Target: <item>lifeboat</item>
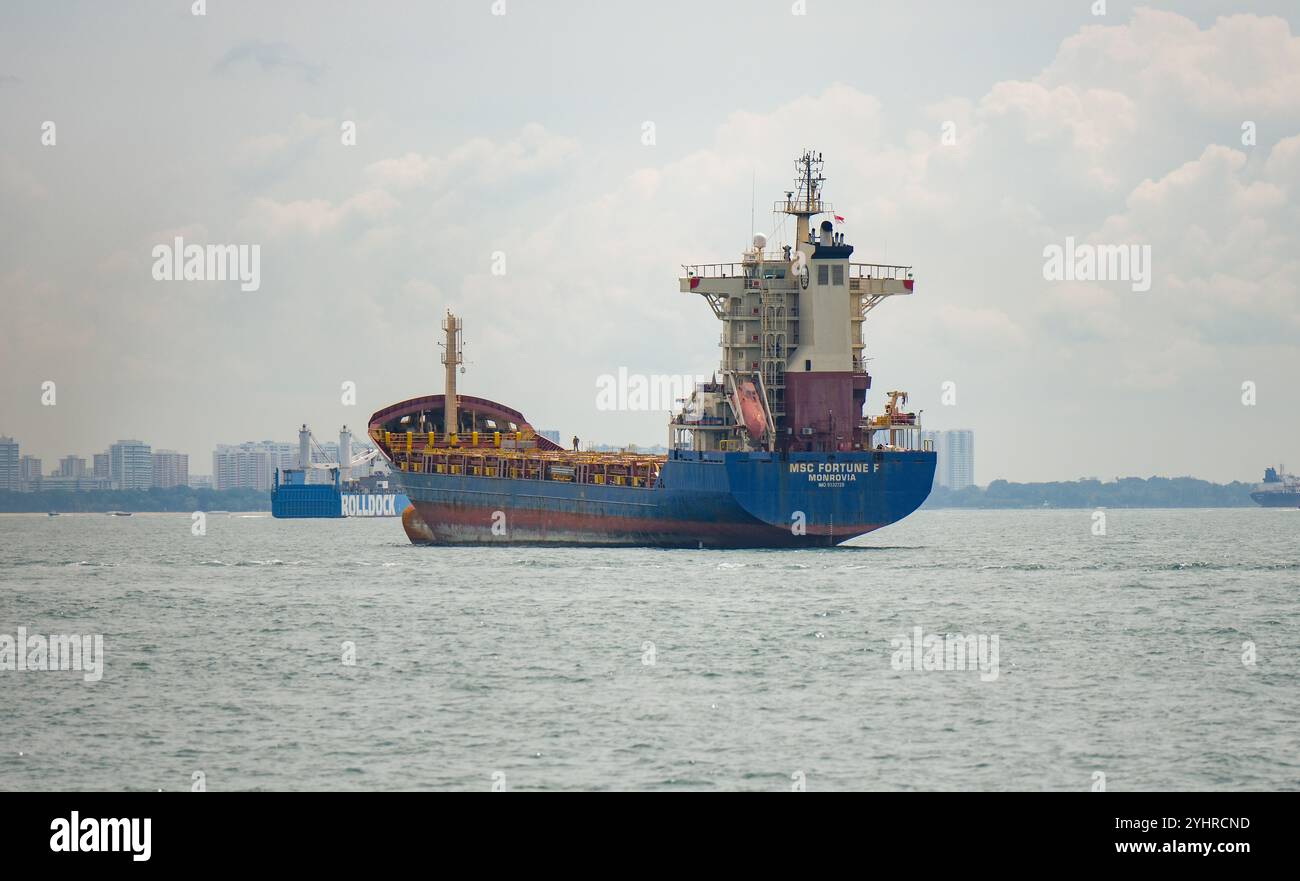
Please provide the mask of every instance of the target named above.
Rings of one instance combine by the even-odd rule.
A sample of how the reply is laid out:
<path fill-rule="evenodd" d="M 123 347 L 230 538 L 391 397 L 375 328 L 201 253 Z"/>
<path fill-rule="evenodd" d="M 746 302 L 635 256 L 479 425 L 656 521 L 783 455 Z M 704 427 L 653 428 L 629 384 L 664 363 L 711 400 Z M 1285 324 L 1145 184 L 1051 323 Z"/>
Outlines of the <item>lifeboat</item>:
<path fill-rule="evenodd" d="M 747 432 L 754 441 L 761 441 L 765 433 L 767 425 L 763 405 L 753 381 L 745 381 L 738 384 L 733 394 L 733 403 Z"/>

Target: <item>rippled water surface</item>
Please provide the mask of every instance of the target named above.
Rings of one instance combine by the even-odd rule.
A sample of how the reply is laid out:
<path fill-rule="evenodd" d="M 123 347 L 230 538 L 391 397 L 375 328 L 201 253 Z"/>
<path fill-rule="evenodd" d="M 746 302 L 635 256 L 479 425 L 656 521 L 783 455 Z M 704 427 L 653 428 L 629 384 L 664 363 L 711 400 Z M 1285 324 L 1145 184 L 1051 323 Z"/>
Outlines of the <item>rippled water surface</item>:
<path fill-rule="evenodd" d="M 508 789 L 749 789 L 1023 789 L 1090 790 L 1100 771 L 1108 789 L 1300 789 L 1300 511 L 1236 509 L 1201 511 L 1109 510 L 1105 536 L 1094 536 L 1092 511 L 925 511 L 858 541 L 859 548 L 806 551 L 716 551 L 412 547 L 397 520 L 277 521 L 264 516 L 209 515 L 206 536 L 192 536 L 189 515 L 0 515 L 0 634 L 103 634 L 106 659 L 102 680 L 90 684 L 77 672 L 0 670 L 0 789 L 188 789 L 200 770 L 209 789 L 489 789 L 497 779 Z M 923 631 L 998 636 L 998 677 L 987 681 L 977 670 L 897 670 L 890 638 Z M 343 643 L 355 644 L 355 665 L 342 662 Z M 1243 664 L 1244 643 L 1254 644 L 1255 664 Z"/>

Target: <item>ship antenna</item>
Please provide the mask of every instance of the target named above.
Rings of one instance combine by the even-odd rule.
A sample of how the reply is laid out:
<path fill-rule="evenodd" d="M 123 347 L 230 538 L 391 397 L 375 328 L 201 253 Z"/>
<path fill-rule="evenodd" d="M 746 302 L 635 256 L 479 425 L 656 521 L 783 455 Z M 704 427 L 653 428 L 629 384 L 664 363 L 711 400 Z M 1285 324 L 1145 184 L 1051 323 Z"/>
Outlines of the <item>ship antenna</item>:
<path fill-rule="evenodd" d="M 751 222 L 750 241 L 754 241 L 755 225 L 756 199 L 756 170 L 752 168 L 751 175 Z"/>
<path fill-rule="evenodd" d="M 830 211 L 832 206 L 822 201 L 820 191 L 825 179 L 822 174 L 823 162 L 820 154 L 807 149 L 795 162 L 796 170 L 796 188 L 786 193 L 786 201 L 775 206 L 782 212 L 796 217 L 796 243 L 810 242 L 809 218 Z"/>

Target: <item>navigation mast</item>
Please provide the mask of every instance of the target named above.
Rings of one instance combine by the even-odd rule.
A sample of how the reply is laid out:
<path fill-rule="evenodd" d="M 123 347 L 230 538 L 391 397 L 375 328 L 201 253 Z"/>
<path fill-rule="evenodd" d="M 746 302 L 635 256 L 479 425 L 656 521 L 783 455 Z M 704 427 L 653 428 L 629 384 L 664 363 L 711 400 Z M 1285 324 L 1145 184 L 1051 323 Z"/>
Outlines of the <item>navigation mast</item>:
<path fill-rule="evenodd" d="M 444 425 L 444 433 L 449 434 L 458 432 L 458 400 L 456 382 L 457 367 L 463 363 L 463 352 L 461 335 L 462 327 L 462 320 L 447 309 L 446 319 L 441 323 L 445 333 L 445 340 L 442 344 L 441 362 L 445 365 Z"/>
<path fill-rule="evenodd" d="M 806 149 L 795 162 L 796 176 L 796 189 L 785 193 L 785 202 L 776 202 L 774 210 L 797 217 L 795 242 L 796 246 L 809 240 L 809 218 L 832 210 L 832 206 L 822 201 L 820 194 L 825 178 L 822 173 L 824 165 L 821 154 Z"/>

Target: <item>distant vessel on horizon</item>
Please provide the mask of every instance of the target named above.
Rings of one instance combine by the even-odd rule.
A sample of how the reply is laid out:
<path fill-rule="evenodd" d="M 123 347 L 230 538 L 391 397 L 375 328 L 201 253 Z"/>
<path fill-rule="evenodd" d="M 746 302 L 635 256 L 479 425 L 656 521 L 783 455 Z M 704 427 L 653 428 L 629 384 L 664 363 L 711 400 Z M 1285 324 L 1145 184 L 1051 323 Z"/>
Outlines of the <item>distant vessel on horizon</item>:
<path fill-rule="evenodd" d="M 1293 475 L 1285 473 L 1285 465 L 1279 465 L 1276 469 L 1272 467 L 1266 468 L 1262 482 L 1256 485 L 1250 496 L 1258 504 L 1265 507 L 1289 507 L 1300 508 L 1300 479 Z"/>
<path fill-rule="evenodd" d="M 324 451 L 315 442 L 310 430 L 304 423 L 299 433 L 298 467 L 275 470 L 270 512 L 276 519 L 330 519 L 350 517 L 400 517 L 411 502 L 404 494 L 391 487 L 385 474 L 374 474 L 353 478 L 352 469 L 365 465 L 379 454 L 373 448 L 353 457 L 352 436 L 346 425 L 340 431 L 338 462 L 315 462 L 312 457 L 313 445 L 324 458 Z M 310 483 L 307 476 L 313 471 L 327 471 L 333 475 L 330 483 Z"/>

